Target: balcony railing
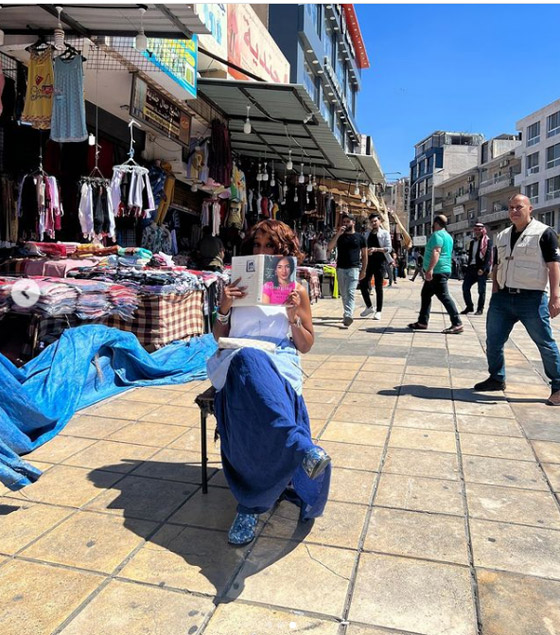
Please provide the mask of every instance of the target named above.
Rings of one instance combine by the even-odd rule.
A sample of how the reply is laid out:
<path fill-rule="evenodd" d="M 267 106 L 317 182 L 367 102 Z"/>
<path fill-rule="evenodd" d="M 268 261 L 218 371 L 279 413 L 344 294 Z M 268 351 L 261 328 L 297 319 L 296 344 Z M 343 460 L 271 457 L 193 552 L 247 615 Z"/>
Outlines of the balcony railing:
<path fill-rule="evenodd" d="M 473 191 L 468 192 L 459 196 L 458 196 L 456 200 L 457 204 L 463 203 L 471 200 L 475 200 L 478 198 L 478 194 L 477 190 L 473 190 Z"/>
<path fill-rule="evenodd" d="M 488 213 L 480 214 L 477 220 L 478 222 L 487 223 L 495 222 L 506 219 L 509 217 L 508 209 L 503 209 L 498 211 L 487 214 Z"/>
<path fill-rule="evenodd" d="M 481 182 L 479 188 L 479 195 L 485 195 L 497 191 L 511 187 L 514 185 L 514 177 L 507 175 L 501 175 L 501 176 Z"/>
<path fill-rule="evenodd" d="M 463 220 L 454 223 L 450 223 L 447 228 L 449 232 L 458 231 L 464 230 L 470 227 L 472 221 L 468 220 Z"/>

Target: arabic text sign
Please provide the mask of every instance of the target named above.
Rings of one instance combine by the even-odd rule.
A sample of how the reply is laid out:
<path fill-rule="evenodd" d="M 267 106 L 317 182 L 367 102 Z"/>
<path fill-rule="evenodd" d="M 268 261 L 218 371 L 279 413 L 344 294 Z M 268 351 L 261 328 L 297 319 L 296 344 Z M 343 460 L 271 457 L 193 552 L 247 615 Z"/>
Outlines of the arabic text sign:
<path fill-rule="evenodd" d="M 265 80 L 277 83 L 289 83 L 290 65 L 254 11 L 249 4 L 228 4 L 228 61 L 240 67 Z M 244 73 L 230 68 L 229 72 L 235 79 L 249 79 Z"/>
<path fill-rule="evenodd" d="M 153 38 L 149 38 L 147 50 L 142 54 L 195 98 L 197 93 L 197 71 L 198 43 L 197 36 L 193 35 L 191 40 L 183 39 L 172 40 Z"/>
<path fill-rule="evenodd" d="M 191 120 L 190 114 L 176 105 L 164 95 L 137 76 L 133 78 L 130 112 L 131 116 L 146 123 L 166 136 L 188 148 L 190 140 Z"/>

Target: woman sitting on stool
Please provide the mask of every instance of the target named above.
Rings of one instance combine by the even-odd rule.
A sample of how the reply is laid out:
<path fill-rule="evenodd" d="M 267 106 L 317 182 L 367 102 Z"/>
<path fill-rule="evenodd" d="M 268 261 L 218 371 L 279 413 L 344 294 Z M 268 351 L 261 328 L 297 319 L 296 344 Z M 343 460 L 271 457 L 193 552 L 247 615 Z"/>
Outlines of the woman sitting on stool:
<path fill-rule="evenodd" d="M 269 511 L 279 500 L 287 499 L 301 506 L 300 519 L 305 520 L 321 515 L 327 500 L 330 477 L 330 457 L 312 441 L 308 414 L 302 395 L 302 375 L 298 352 L 307 353 L 313 345 L 314 337 L 309 296 L 299 282 L 284 305 L 233 306 L 234 299 L 246 296 L 242 280 L 238 279 L 226 287 L 213 330 L 214 338 L 227 337 L 258 339 L 276 344 L 276 350 L 272 353 L 250 346 L 217 352 L 208 362 L 208 374 L 216 390 L 215 405 L 224 474 L 232 492 L 238 503 L 237 513 L 229 532 L 229 543 L 236 545 L 247 544 L 254 539 L 259 514 Z M 244 253 L 302 257 L 296 236 L 286 224 L 274 220 L 265 220 L 255 224 L 244 243 Z"/>

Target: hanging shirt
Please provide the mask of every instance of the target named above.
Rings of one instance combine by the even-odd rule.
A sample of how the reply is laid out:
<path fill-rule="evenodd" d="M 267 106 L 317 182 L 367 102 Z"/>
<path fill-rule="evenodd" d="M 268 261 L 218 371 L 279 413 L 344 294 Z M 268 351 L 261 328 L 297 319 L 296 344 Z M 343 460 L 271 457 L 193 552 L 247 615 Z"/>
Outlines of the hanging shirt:
<path fill-rule="evenodd" d="M 83 78 L 83 62 L 81 56 L 77 55 L 70 59 L 63 59 L 59 55 L 54 62 L 54 101 L 52 110 L 51 139 L 57 142 L 80 142 L 86 140 L 88 136 L 86 124 Z"/>
<path fill-rule="evenodd" d="M 53 103 L 54 79 L 54 73 L 52 59 L 52 50 L 49 46 L 45 51 L 38 53 L 32 50 L 29 65 L 25 103 L 21 120 L 31 124 L 33 128 L 42 129 L 50 129 Z"/>

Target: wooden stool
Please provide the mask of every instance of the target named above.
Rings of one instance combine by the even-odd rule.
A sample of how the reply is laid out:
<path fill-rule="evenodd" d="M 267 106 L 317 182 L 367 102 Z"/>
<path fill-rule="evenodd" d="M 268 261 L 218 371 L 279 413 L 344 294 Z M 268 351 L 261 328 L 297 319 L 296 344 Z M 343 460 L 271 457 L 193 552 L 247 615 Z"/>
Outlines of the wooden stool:
<path fill-rule="evenodd" d="M 203 494 L 207 494 L 208 490 L 207 463 L 208 463 L 207 450 L 207 416 L 215 414 L 214 408 L 215 388 L 212 386 L 206 390 L 195 398 L 195 403 L 199 406 L 201 413 L 201 462 L 202 490 Z"/>

